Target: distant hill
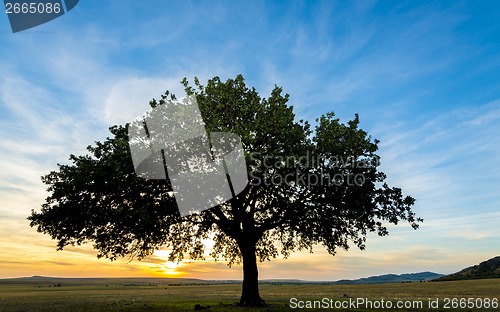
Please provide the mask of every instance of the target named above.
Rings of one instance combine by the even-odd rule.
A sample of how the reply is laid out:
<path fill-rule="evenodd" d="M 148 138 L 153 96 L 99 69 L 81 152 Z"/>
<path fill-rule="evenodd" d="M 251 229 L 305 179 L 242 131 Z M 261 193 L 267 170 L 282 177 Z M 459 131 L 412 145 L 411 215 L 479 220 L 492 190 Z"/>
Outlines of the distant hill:
<path fill-rule="evenodd" d="M 427 281 L 435 279 L 444 275 L 436 273 L 430 272 L 421 272 L 419 273 L 413 273 L 397 275 L 398 274 L 389 274 L 377 276 L 374 276 L 366 278 L 362 278 L 354 280 L 340 280 L 334 283 L 339 284 L 373 284 L 386 283 L 409 282 L 414 282 Z"/>
<path fill-rule="evenodd" d="M 32 276 L 30 277 L 24 277 L 8 279 L 0 279 L 0 284 L 10 284 L 27 283 L 37 285 L 44 285 L 48 286 L 53 285 L 73 286 L 80 285 L 110 285 L 133 286 L 158 286 L 162 285 L 167 286 L 196 285 L 231 284 L 240 284 L 242 280 L 205 280 L 190 278 L 149 278 L 145 277 L 131 278 L 69 278 L 38 276 Z M 327 284 L 331 285 L 336 284 L 375 284 L 392 283 L 415 282 L 435 280 L 445 275 L 431 272 L 422 272 L 418 273 L 413 273 L 397 275 L 398 274 L 388 274 L 357 279 L 353 280 L 325 281 L 307 281 L 295 279 L 269 279 L 259 280 L 263 284 Z"/>
<path fill-rule="evenodd" d="M 478 265 L 475 265 L 464 269 L 456 273 L 440 277 L 435 281 L 447 281 L 460 280 L 479 279 L 496 278 L 500 278 L 500 256 L 497 256 L 486 261 L 482 262 Z"/>
<path fill-rule="evenodd" d="M 189 278 L 67 278 L 36 276 L 27 277 L 8 279 L 0 279 L 0 284 L 11 284 L 26 283 L 30 284 L 50 286 L 54 285 L 63 286 L 100 285 L 142 286 L 165 286 L 198 285 L 227 284 L 240 284 L 242 280 L 205 280 Z M 414 282 L 434 280 L 444 275 L 431 272 L 419 272 L 421 273 L 400 274 L 402 275 L 390 274 L 352 280 L 326 281 L 307 281 L 295 279 L 269 279 L 259 280 L 263 284 L 357 284 L 372 284 L 389 283 Z"/>
<path fill-rule="evenodd" d="M 170 285 L 172 286 L 189 285 L 210 284 L 214 283 L 218 284 L 229 283 L 233 281 L 213 281 L 189 278 L 132 278 L 65 278 L 57 277 L 35 276 L 30 277 L 26 277 L 6 279 L 0 279 L 0 284 L 19 284 L 17 283 L 40 285 L 50 286 L 53 285 L 76 286 L 89 285 L 110 285 L 133 286 L 157 286 L 162 285 L 166 286 Z"/>

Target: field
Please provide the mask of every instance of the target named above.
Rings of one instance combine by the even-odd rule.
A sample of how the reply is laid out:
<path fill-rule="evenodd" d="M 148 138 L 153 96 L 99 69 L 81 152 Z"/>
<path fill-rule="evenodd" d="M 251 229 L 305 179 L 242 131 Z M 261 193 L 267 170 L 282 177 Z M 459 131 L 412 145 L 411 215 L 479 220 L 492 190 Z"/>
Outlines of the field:
<path fill-rule="evenodd" d="M 315 304 L 312 302 L 331 299 L 332 309 L 313 309 L 327 311 L 500 311 L 499 307 L 477 308 L 479 304 L 485 305 L 487 298 L 500 300 L 500 279 L 441 282 L 401 283 L 370 285 L 335 285 L 321 284 L 263 283 L 260 288 L 261 295 L 267 302 L 269 306 L 257 308 L 241 308 L 236 305 L 242 287 L 236 283 L 215 283 L 184 280 L 177 284 L 175 280 L 149 279 L 69 279 L 31 278 L 26 279 L 0 280 L 0 311 L 193 311 L 197 310 L 210 311 L 291 311 L 300 310 L 299 305 Z M 334 302 L 347 304 L 365 298 L 372 300 L 372 308 L 335 308 Z M 453 302 L 459 305 L 459 298 L 474 298 L 465 309 L 453 308 Z M 387 309 L 388 300 L 395 306 L 399 300 L 413 307 Z M 429 308 L 429 299 L 434 302 L 438 298 L 439 308 Z M 384 299 L 384 308 L 374 309 Z M 443 307 L 448 297 L 448 308 Z M 458 298 L 454 302 L 450 298 Z M 417 306 L 420 301 L 423 306 Z"/>

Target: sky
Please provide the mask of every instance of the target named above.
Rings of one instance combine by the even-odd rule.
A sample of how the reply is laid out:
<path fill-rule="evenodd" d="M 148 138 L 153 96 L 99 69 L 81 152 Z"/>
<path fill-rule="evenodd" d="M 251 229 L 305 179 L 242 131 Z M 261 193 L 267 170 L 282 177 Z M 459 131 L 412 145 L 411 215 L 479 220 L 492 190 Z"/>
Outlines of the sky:
<path fill-rule="evenodd" d="M 50 22 L 22 32 L 12 33 L 6 13 L 0 13 L 0 278 L 39 275 L 65 277 L 187 277 L 207 279 L 241 279 L 241 266 L 228 267 L 223 260 L 194 261 L 187 259 L 179 264 L 167 263 L 168 249 L 162 250 L 142 261 L 125 258 L 114 262 L 97 258 L 91 244 L 56 251 L 56 242 L 30 227 L 27 218 L 32 209 L 39 210 L 47 194 L 40 177 L 57 168 L 57 163 L 68 164 L 69 154 L 84 155 L 86 146 L 109 136 L 108 127 L 132 121 L 149 109 L 148 102 L 168 89 L 180 97 L 184 96 L 181 79 L 198 77 L 202 83 L 215 76 L 224 80 L 240 74 L 263 96 L 268 96 L 275 85 L 281 86 L 290 97 L 297 119 L 313 120 L 331 110 L 345 123 L 359 113 L 362 128 L 380 141 L 381 170 L 388 175 L 388 182 L 416 198 L 414 211 L 426 221 L 415 232 L 406 222 L 389 228 L 390 236 L 368 235 L 366 251 L 354 247 L 331 256 L 319 245 L 313 254 L 298 251 L 285 260 L 280 258 L 259 264 L 260 279 L 283 278 L 314 280 L 335 280 L 384 274 L 428 271 L 449 274 L 500 254 L 500 2 L 492 1 L 196 1 L 82 0 L 72 11 Z"/>

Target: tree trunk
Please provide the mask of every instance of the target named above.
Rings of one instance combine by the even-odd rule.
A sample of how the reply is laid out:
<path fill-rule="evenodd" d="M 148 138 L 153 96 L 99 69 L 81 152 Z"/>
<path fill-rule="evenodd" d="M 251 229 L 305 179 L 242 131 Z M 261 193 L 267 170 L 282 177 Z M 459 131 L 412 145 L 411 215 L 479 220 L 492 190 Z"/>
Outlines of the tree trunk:
<path fill-rule="evenodd" d="M 259 295 L 258 274 L 257 261 L 256 254 L 256 248 L 255 243 L 247 243 L 242 246 L 240 244 L 240 250 L 242 254 L 243 260 L 243 276 L 242 293 L 240 301 L 240 305 L 245 306 L 260 306 L 266 303 Z"/>

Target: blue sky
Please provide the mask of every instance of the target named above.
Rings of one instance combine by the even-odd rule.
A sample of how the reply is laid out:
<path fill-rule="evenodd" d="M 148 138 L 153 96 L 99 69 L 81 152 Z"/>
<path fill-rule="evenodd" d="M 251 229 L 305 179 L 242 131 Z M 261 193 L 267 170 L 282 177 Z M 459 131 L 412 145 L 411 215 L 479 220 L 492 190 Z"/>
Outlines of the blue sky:
<path fill-rule="evenodd" d="M 427 271 L 450 273 L 500 254 L 500 165 L 500 4 L 496 1 L 323 1 L 219 1 L 215 3 L 182 1 L 82 0 L 71 12 L 46 24 L 15 34 L 11 33 L 6 14 L 0 13 L 0 200 L 0 277 L 39 275 L 64 276 L 182 276 L 205 278 L 241 278 L 241 267 L 229 269 L 223 263 L 187 261 L 178 266 L 166 263 L 166 249 L 141 262 L 97 260 L 91 247 L 76 247 L 56 253 L 54 241 L 30 228 L 26 219 L 32 209 L 38 209 L 47 195 L 39 177 L 56 168 L 56 163 L 66 163 L 70 153 L 82 154 L 88 144 L 106 138 L 108 126 L 129 122 L 149 108 L 147 102 L 168 89 L 182 97 L 181 78 L 198 76 L 202 82 L 212 77 L 233 78 L 239 73 L 265 97 L 276 84 L 288 92 L 298 118 L 313 121 L 323 113 L 334 111 L 343 122 L 359 113 L 362 127 L 379 140 L 382 168 L 391 184 L 399 186 L 417 199 L 415 210 L 426 222 L 415 232 L 406 223 L 392 228 L 389 237 L 369 236 L 366 251 L 350 250 L 331 257 L 319 246 L 314 254 L 296 252 L 286 261 L 280 259 L 260 264 L 261 278 L 298 278 L 314 280 L 332 280 L 388 273 Z"/>

